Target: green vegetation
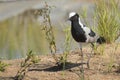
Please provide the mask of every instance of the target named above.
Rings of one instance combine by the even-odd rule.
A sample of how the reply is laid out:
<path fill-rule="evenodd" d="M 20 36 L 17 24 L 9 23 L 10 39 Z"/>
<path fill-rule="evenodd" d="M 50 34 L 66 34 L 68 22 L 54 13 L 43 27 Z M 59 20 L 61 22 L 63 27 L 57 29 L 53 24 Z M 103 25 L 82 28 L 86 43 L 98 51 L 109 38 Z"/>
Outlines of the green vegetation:
<path fill-rule="evenodd" d="M 103 55 L 104 53 L 105 48 L 105 44 L 102 44 L 98 46 L 95 44 L 94 49 L 94 55 Z"/>
<path fill-rule="evenodd" d="M 81 18 L 84 22 L 87 27 L 91 27 L 90 26 L 87 20 L 88 15 L 87 14 L 87 8 L 85 7 L 84 6 L 80 12 L 80 16 Z"/>
<path fill-rule="evenodd" d="M 7 66 L 9 65 L 5 63 L 0 60 L 0 70 L 1 72 L 5 71 L 6 66 Z"/>
<path fill-rule="evenodd" d="M 36 55 L 31 52 L 33 51 L 31 51 L 27 54 L 27 58 L 22 62 L 21 63 L 21 67 L 19 71 L 17 73 L 15 77 L 15 80 L 23 80 L 30 66 L 31 66 L 39 62 L 41 60 L 37 58 L 39 57 L 35 56 Z"/>
<path fill-rule="evenodd" d="M 43 29 L 45 33 L 46 39 L 49 45 L 49 48 L 53 57 L 57 64 L 59 62 L 57 57 L 56 54 L 56 46 L 55 39 L 53 31 L 53 27 L 51 23 L 50 12 L 50 10 L 53 8 L 46 3 L 45 4 L 45 8 L 40 11 L 37 11 L 42 14 L 40 15 L 44 18 L 43 25 Z"/>
<path fill-rule="evenodd" d="M 58 66 L 63 66 L 63 70 L 65 67 L 65 62 L 66 64 L 68 53 L 69 55 L 70 45 L 71 40 L 70 37 L 70 27 L 65 29 L 65 35 L 66 33 L 65 38 L 65 45 L 64 43 L 65 48 L 64 46 L 65 49 L 62 56 L 60 56 L 60 58 L 56 56 L 56 45 L 55 38 L 53 30 L 53 27 L 51 23 L 50 12 L 53 7 L 49 6 L 46 2 L 45 4 L 45 8 L 40 11 L 36 12 L 38 13 L 42 13 L 40 14 L 44 19 L 43 24 L 43 28 L 46 38 L 47 41 L 49 45 L 49 48 L 51 52 L 52 56 L 56 62 Z"/>
<path fill-rule="evenodd" d="M 120 25 L 119 27 L 120 23 L 119 20 L 120 22 L 120 16 L 119 12 L 120 14 L 119 5 L 119 0 L 103 0 L 105 1 L 101 0 L 96 0 L 95 16 L 97 18 L 95 18 L 97 22 L 98 26 L 97 24 L 98 28 L 97 26 L 97 32 L 102 36 L 105 38 L 107 43 L 111 43 L 115 41 L 118 37 L 120 35 L 119 31 L 120 29 Z"/>
<path fill-rule="evenodd" d="M 95 11 L 93 17 L 94 15 L 93 19 L 94 23 L 93 21 L 94 25 L 93 26 L 89 26 L 91 25 L 87 22 L 87 10 L 85 6 L 80 13 L 80 15 L 87 27 L 91 27 L 96 33 L 97 31 L 99 35 L 105 38 L 106 42 L 112 44 L 110 43 L 114 43 L 115 41 L 120 35 L 119 30 L 120 32 L 120 16 L 119 12 L 120 14 L 119 5 L 119 0 L 95 0 Z M 118 45 L 112 45 L 113 47 L 113 49 L 111 49 L 111 53 L 103 52 L 107 49 L 105 49 L 106 44 L 104 44 L 97 46 L 95 42 L 95 45 L 93 49 L 94 49 L 94 54 L 97 55 L 95 54 L 100 55 L 106 55 L 104 54 L 110 55 L 109 58 L 109 62 L 107 64 L 107 71 L 110 72 L 111 72 L 115 63 L 115 57 L 116 57 L 115 53 L 118 47 Z M 81 76 L 80 79 L 82 79 Z M 118 70 L 119 72 L 119 69 Z"/>
<path fill-rule="evenodd" d="M 65 37 L 64 46 L 64 50 L 60 57 L 56 56 L 56 48 L 59 46 L 56 46 L 55 38 L 54 27 L 51 23 L 50 13 L 52 8 L 53 7 L 49 6 L 46 2 L 45 7 L 46 8 L 35 10 L 30 10 L 23 13 L 25 14 L 20 15 L 16 17 L 16 16 L 11 19 L 6 20 L 2 22 L 0 22 L 0 47 L 1 51 L 0 53 L 7 53 L 9 54 L 8 59 L 11 59 L 13 54 L 11 53 L 19 53 L 19 55 L 23 55 L 24 57 L 28 49 L 32 49 L 33 51 L 38 52 L 42 54 L 46 54 L 46 50 L 50 50 L 52 55 L 58 66 L 57 68 L 63 68 L 63 70 L 65 70 L 67 59 L 70 52 L 71 46 L 71 40 L 70 27 L 68 26 L 64 29 Z M 107 43 L 113 43 L 113 44 L 120 34 L 119 33 L 120 28 L 119 26 L 120 22 L 119 21 L 120 17 L 119 10 L 117 2 L 115 2 L 115 0 L 106 1 L 100 0 L 96 0 L 96 5 L 94 18 L 93 19 L 94 23 L 98 22 L 93 26 L 97 26 L 97 29 L 96 27 L 92 27 L 97 33 L 106 38 Z M 120 72 L 120 63 L 114 62 L 117 61 L 116 57 L 116 53 L 118 46 L 118 44 L 112 45 L 110 44 L 108 47 L 106 44 L 102 44 L 99 46 L 95 45 L 97 44 L 95 42 L 94 51 L 94 52 L 97 57 L 96 57 L 95 58 L 96 61 L 95 63 L 91 63 L 93 64 L 92 68 L 96 67 L 95 68 L 96 71 L 109 72 L 111 72 L 113 69 L 114 64 L 117 63 L 118 65 L 117 67 L 115 66 L 116 67 L 118 72 Z M 15 77 L 15 80 L 23 80 L 27 73 L 29 68 L 39 62 L 41 60 L 34 54 L 33 54 L 31 50 L 27 55 L 27 57 L 21 63 L 20 69 L 18 71 Z M 84 80 L 86 79 L 86 71 L 83 65 L 84 64 L 80 65 L 78 65 L 77 70 L 72 68 L 69 68 L 71 69 L 66 71 L 71 71 L 77 74 L 78 75 L 80 80 Z M 86 25 L 86 26 L 90 27 L 89 23 L 87 21 L 87 10 L 88 9 L 84 8 L 81 14 L 81 16 L 83 19 Z M 1 61 L 0 62 L 0 71 L 4 71 L 7 64 L 6 64 Z M 38 15 L 43 18 L 43 23 L 42 21 L 39 25 L 37 22 L 36 18 Z M 96 59 L 98 57 L 101 57 L 98 59 L 103 59 L 103 57 L 103 55 L 106 59 L 106 54 L 108 59 L 107 63 L 104 63 L 104 60 L 101 61 Z M 106 51 L 105 50 L 109 48 L 109 47 L 113 46 L 112 47 L 108 52 Z M 86 54 L 86 56 L 89 56 L 89 54 Z M 102 67 L 105 67 L 105 70 L 103 70 L 104 68 Z M 83 59 L 82 62 L 80 63 L 83 63 Z M 79 64 L 77 63 L 74 65 Z M 47 45 L 47 46 L 44 45 L 48 44 Z M 48 47 L 48 49 L 45 48 Z M 83 50 L 84 52 L 86 51 L 84 50 Z M 77 57 L 79 57 L 78 54 Z M 72 65 L 71 65 L 71 66 L 75 67 Z M 88 76 L 89 74 L 89 73 L 87 74 Z M 92 55 L 92 50 L 91 53 Z M 89 69 L 88 65 L 87 66 Z M 98 67 L 98 71 L 97 69 Z"/>
<path fill-rule="evenodd" d="M 67 61 L 67 58 L 70 52 L 71 44 L 71 40 L 70 27 L 69 26 L 64 30 L 65 34 L 65 40 L 64 47 L 64 51 L 60 58 L 59 65 L 60 63 L 63 67 L 63 71 L 65 69 L 65 65 Z"/>
<path fill-rule="evenodd" d="M 107 43 L 111 43 L 115 41 L 120 35 L 120 31 L 119 33 L 120 27 L 119 28 L 120 22 L 120 16 L 119 12 L 120 14 L 119 5 L 119 0 L 103 0 L 105 1 L 101 0 L 95 0 L 95 9 L 93 20 L 94 25 L 93 26 L 89 26 L 91 25 L 87 22 L 87 16 L 88 18 L 87 12 L 87 8 L 85 7 L 83 7 L 81 12 L 80 13 L 81 16 L 87 27 L 89 27 L 94 28 L 92 29 L 96 31 L 94 32 L 98 32 L 99 35 L 103 36 L 106 40 Z"/>
<path fill-rule="evenodd" d="M 120 32 L 120 16 L 119 12 L 120 14 L 119 5 L 119 0 L 103 0 L 105 1 L 101 0 L 96 0 L 95 10 L 94 21 L 95 21 L 94 24 L 97 20 L 97 28 L 95 24 L 94 26 L 96 27 L 92 27 L 96 30 L 97 33 L 98 31 L 98 34 L 104 37 L 107 43 L 109 43 L 114 47 L 112 48 L 110 53 L 104 53 L 105 49 L 105 44 L 102 45 L 98 47 L 95 46 L 94 50 L 95 52 L 95 54 L 99 54 L 106 55 L 104 54 L 110 55 L 109 58 L 110 59 L 107 65 L 107 71 L 110 72 L 112 71 L 113 67 L 113 66 L 115 63 L 116 56 L 115 53 L 118 47 L 118 44 L 115 44 L 115 46 L 110 43 L 114 43 L 115 41 L 120 35 L 119 30 Z"/>
<path fill-rule="evenodd" d="M 116 56 L 115 54 L 118 47 L 118 44 L 114 44 L 116 45 L 112 45 L 111 53 L 109 53 L 110 55 L 109 59 L 110 58 L 108 65 L 107 63 L 108 72 L 111 72 L 113 68 L 114 62 L 115 64 Z"/>

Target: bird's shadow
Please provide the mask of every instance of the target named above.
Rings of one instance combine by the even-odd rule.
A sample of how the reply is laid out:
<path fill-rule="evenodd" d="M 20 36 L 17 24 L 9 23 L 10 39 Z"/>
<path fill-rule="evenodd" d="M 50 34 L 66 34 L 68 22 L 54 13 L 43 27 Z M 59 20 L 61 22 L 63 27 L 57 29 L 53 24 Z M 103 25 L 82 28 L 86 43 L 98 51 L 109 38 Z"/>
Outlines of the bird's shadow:
<path fill-rule="evenodd" d="M 18 80 L 20 79 L 16 79 L 15 77 L 1 77 L 0 75 L 0 80 Z M 30 80 L 39 80 L 36 78 L 32 78 L 28 76 L 26 77 L 29 77 Z"/>
<path fill-rule="evenodd" d="M 14 77 L 1 77 L 0 75 L 0 80 L 14 80 Z"/>
<path fill-rule="evenodd" d="M 30 71 L 45 71 L 54 72 L 64 70 L 70 70 L 72 68 L 77 67 L 83 64 L 87 64 L 85 63 L 75 63 L 67 62 L 66 61 L 65 66 L 61 65 L 52 65 L 44 64 L 40 64 L 34 65 L 38 67 L 34 68 L 34 67 L 30 69 L 28 70 Z M 42 67 L 41 68 L 41 66 L 42 66 Z"/>

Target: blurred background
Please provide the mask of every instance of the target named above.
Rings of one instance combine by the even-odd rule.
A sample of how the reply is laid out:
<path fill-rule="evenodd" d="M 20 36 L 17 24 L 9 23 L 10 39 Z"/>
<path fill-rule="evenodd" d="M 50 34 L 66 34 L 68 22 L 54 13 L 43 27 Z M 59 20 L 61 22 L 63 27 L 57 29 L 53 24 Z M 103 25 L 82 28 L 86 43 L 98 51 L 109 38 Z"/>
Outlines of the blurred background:
<path fill-rule="evenodd" d="M 41 9 L 44 8 L 45 4 L 45 1 L 49 6 L 53 6 L 50 13 L 51 22 L 53 27 L 53 31 L 55 36 L 55 40 L 57 47 L 57 53 L 62 53 L 65 39 L 65 34 L 64 29 L 69 26 L 70 26 L 70 22 L 66 20 L 68 19 L 68 13 L 72 11 L 78 12 L 79 14 L 84 12 L 82 11 L 86 10 L 87 11 L 86 15 L 87 15 L 86 21 L 91 25 L 88 26 L 92 26 L 93 21 L 92 21 L 94 10 L 94 4 L 92 0 L 0 0 L 0 58 L 5 59 L 15 59 L 25 57 L 25 56 L 28 51 L 28 50 L 32 50 L 37 54 L 39 55 L 44 54 L 49 54 L 50 52 L 47 41 L 45 38 L 45 34 L 42 30 L 42 20 L 40 15 L 36 14 L 34 14 L 35 10 Z M 71 45 L 72 43 L 71 49 L 72 47 L 72 50 L 78 47 L 77 43 L 72 40 Z M 85 24 L 83 20 L 81 21 Z"/>

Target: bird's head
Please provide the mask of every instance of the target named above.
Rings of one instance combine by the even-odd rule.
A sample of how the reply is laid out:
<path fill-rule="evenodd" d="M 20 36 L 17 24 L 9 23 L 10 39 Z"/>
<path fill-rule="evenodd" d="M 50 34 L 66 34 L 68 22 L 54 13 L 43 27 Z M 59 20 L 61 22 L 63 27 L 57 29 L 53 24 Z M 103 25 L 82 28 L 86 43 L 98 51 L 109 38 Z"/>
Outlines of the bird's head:
<path fill-rule="evenodd" d="M 70 14 L 69 12 L 69 20 L 71 21 L 75 21 L 79 19 L 79 15 L 75 12 L 71 12 Z"/>

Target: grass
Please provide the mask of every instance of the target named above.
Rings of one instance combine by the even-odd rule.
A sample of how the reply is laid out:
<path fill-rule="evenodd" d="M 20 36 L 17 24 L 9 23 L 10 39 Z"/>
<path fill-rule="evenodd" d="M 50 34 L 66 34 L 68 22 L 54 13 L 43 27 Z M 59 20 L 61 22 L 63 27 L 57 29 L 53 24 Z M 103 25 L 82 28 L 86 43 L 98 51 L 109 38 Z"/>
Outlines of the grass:
<path fill-rule="evenodd" d="M 93 15 L 93 20 L 92 20 L 94 24 L 92 25 L 94 26 L 90 26 L 90 25 L 87 21 L 87 16 L 88 18 L 87 11 L 86 7 L 83 7 L 82 11 L 81 9 L 82 13 L 80 13 L 80 15 L 82 18 L 87 27 L 90 27 L 101 36 L 105 38 L 107 44 L 108 43 L 114 43 L 117 38 L 118 40 L 118 38 L 120 35 L 119 31 L 120 29 L 119 24 L 120 26 L 120 16 L 119 12 L 120 14 L 119 5 L 119 0 L 108 0 L 110 1 L 104 0 L 105 1 L 101 0 L 95 0 L 95 11 Z M 103 45 L 99 47 L 99 49 L 97 49 L 98 47 L 96 45 L 94 49 L 95 53 L 103 54 L 104 50 L 104 45 Z"/>
<path fill-rule="evenodd" d="M 105 53 L 104 54 L 105 49 L 105 45 L 107 44 L 102 44 L 98 46 L 98 44 L 97 46 L 95 42 L 95 45 L 93 49 L 94 53 L 94 55 L 104 55 Z"/>
<path fill-rule="evenodd" d="M 23 80 L 25 76 L 28 71 L 29 67 L 39 62 L 40 58 L 39 60 L 37 56 L 34 56 L 36 55 L 31 52 L 33 51 L 30 51 L 27 55 L 26 59 L 22 62 L 21 63 L 21 67 L 17 73 L 15 77 L 15 80 Z"/>
<path fill-rule="evenodd" d="M 113 48 L 111 49 L 111 53 L 104 53 L 105 47 L 104 43 L 102 46 L 98 47 L 97 51 L 101 54 L 103 55 L 106 54 L 110 54 L 109 59 L 110 59 L 107 65 L 107 68 L 108 72 L 112 72 L 111 71 L 113 68 L 113 64 L 114 66 L 116 56 L 115 53 L 118 47 L 118 45 L 112 45 L 119 36 L 120 34 L 119 32 L 120 28 L 119 26 L 120 24 L 119 20 L 120 22 L 120 16 L 119 11 L 120 13 L 119 6 L 119 0 L 108 0 L 110 1 L 106 0 L 102 1 L 104 0 L 96 0 L 96 5 L 94 18 L 96 22 L 97 20 L 97 28 L 96 30 L 98 33 L 99 34 L 105 38 L 106 42 L 106 43 L 110 43 L 111 44 Z"/>
<path fill-rule="evenodd" d="M 120 16 L 119 12 L 120 14 L 119 5 L 119 0 L 103 0 L 105 1 L 101 0 L 95 0 L 96 4 L 95 2 L 95 9 L 93 21 L 95 21 L 92 23 L 94 23 L 93 27 L 89 25 L 86 18 L 87 18 L 87 9 L 85 8 L 82 9 L 82 13 L 80 15 L 83 19 L 83 20 L 87 27 L 89 27 L 93 28 L 93 29 L 96 33 L 97 31 L 99 35 L 105 38 L 106 42 L 107 43 L 114 43 L 117 38 L 118 38 L 120 34 L 119 32 L 120 28 L 119 24 L 120 26 Z M 117 48 L 116 46 L 114 49 L 111 49 L 112 51 L 111 50 L 110 61 L 107 64 L 107 71 L 110 72 L 111 72 L 111 71 L 113 68 L 113 66 L 115 62 L 114 63 L 115 56 L 115 54 L 114 53 L 116 52 Z M 103 44 L 99 46 L 95 45 L 94 49 L 94 53 L 98 55 L 99 53 L 99 55 L 110 54 L 110 53 L 106 53 L 104 52 L 106 47 L 105 46 L 106 44 Z M 83 80 L 85 79 L 81 78 L 79 79 L 83 79 Z M 112 56 L 114 56 L 114 57 L 111 57 Z"/>
<path fill-rule="evenodd" d="M 110 1 L 106 0 L 102 1 L 104 0 L 96 0 L 95 16 L 97 18 L 95 18 L 97 22 L 97 27 L 98 25 L 97 30 L 97 32 L 102 36 L 104 37 L 107 43 L 111 43 L 115 41 L 118 37 L 120 35 L 119 31 L 120 29 L 119 24 L 120 26 L 119 18 L 120 20 L 120 16 L 119 11 L 120 13 L 119 6 L 119 0 L 108 0 Z"/>
<path fill-rule="evenodd" d="M 120 16 L 119 12 L 120 14 L 119 5 L 119 0 L 103 0 L 105 1 L 101 0 L 95 0 L 95 11 L 93 15 L 93 20 L 92 20 L 94 24 L 95 25 L 91 26 L 90 25 L 87 21 L 87 16 L 88 18 L 86 6 L 85 8 L 84 6 L 80 13 L 80 15 L 82 18 L 87 27 L 89 27 L 94 28 L 92 29 L 100 35 L 100 36 L 104 37 L 107 43 L 111 43 L 116 41 L 115 40 L 120 36 L 120 31 L 119 33 L 120 27 L 119 28 L 120 22 Z"/>
<path fill-rule="evenodd" d="M 116 57 L 115 53 L 116 55 L 116 51 L 119 45 L 117 44 L 113 45 L 112 46 L 111 53 L 108 53 L 111 55 L 109 56 L 110 58 L 109 62 L 107 66 L 108 68 L 108 72 L 111 72 L 113 68 L 114 62 L 115 64 Z"/>
<path fill-rule="evenodd" d="M 30 18 L 26 18 L 26 16 L 22 16 L 19 20 L 18 17 L 14 17 L 14 19 L 5 21 L 0 23 L 2 25 L 0 28 L 1 29 L 0 36 L 1 36 L 0 41 L 1 47 L 0 45 L 1 50 L 3 48 L 2 52 L 9 53 L 10 56 L 12 56 L 13 51 L 16 52 L 18 52 L 18 50 L 24 53 L 28 50 L 26 49 L 32 49 L 39 52 L 44 48 L 41 48 L 42 45 L 47 44 L 49 45 L 49 48 L 53 57 L 58 64 L 59 62 L 61 66 L 62 65 L 64 71 L 66 65 L 67 59 L 67 55 L 68 57 L 71 45 L 71 42 L 70 27 L 68 27 L 64 30 L 65 34 L 65 39 L 63 55 L 60 58 L 60 59 L 56 57 L 55 52 L 56 54 L 56 45 L 55 38 L 53 30 L 53 26 L 51 24 L 50 13 L 51 7 L 46 4 L 46 8 L 42 9 L 44 10 L 39 10 L 38 12 L 34 12 L 37 14 L 38 13 L 44 18 L 43 25 L 41 26 L 37 24 L 39 23 L 34 23 L 34 21 L 32 21 L 32 23 Z M 119 14 L 118 4 L 112 0 L 108 1 L 110 2 L 104 2 L 106 1 L 98 0 L 100 1 L 96 1 L 95 18 L 93 19 L 97 19 L 97 30 L 101 36 L 105 37 L 107 43 L 113 43 L 118 38 L 119 34 L 119 28 L 120 30 L 119 23 Z M 33 54 L 32 55 L 32 51 L 31 51 L 27 54 L 27 58 L 21 63 L 21 67 L 16 76 L 15 75 L 16 80 L 22 80 L 27 72 L 30 66 L 33 65 L 39 61 L 37 57 Z M 115 46 L 112 50 L 111 48 L 111 53 L 104 53 L 105 49 L 105 44 L 102 45 L 98 47 L 95 46 L 95 53 L 100 55 L 109 54 L 109 61 L 107 64 L 107 71 L 110 72 L 112 71 L 115 59 L 115 54 L 118 46 Z M 87 15 L 86 8 L 83 10 L 83 14 L 81 14 L 84 19 L 84 21 L 89 27 L 89 25 L 86 20 Z M 84 71 L 84 67 L 81 72 L 77 75 L 80 77 L 80 80 L 84 80 L 85 79 L 84 77 L 85 73 L 82 71 Z M 0 61 L 0 71 L 4 71 L 6 66 L 7 65 Z M 120 64 L 118 67 L 118 71 L 120 71 Z M 45 36 L 47 37 L 43 37 L 43 33 Z M 44 39 L 43 41 L 43 38 L 46 38 L 46 40 Z M 41 42 L 44 41 L 45 43 Z M 21 18 L 22 20 L 22 21 L 20 20 Z M 17 24 L 15 23 L 16 21 L 17 23 Z M 8 58 L 11 59 L 11 57 Z M 80 67 L 79 70 L 81 70 Z M 41 28 L 43 29 L 42 31 Z M 28 17 L 30 17 L 29 15 Z M 40 33 L 40 29 L 41 31 Z"/>
<path fill-rule="evenodd" d="M 3 72 L 4 72 L 6 68 L 6 67 L 9 65 L 5 63 L 0 60 L 0 71 Z"/>
<path fill-rule="evenodd" d="M 80 11 L 80 16 L 81 18 L 84 22 L 87 27 L 91 27 L 90 26 L 87 20 L 88 15 L 87 14 L 87 7 L 83 7 Z"/>
<path fill-rule="evenodd" d="M 70 27 L 68 26 L 65 30 L 64 28 L 65 36 L 64 49 L 64 51 L 61 57 L 60 58 L 60 62 L 58 63 L 62 64 L 63 68 L 64 71 L 66 63 L 67 62 L 67 58 L 70 52 L 71 44 L 71 40 Z"/>

